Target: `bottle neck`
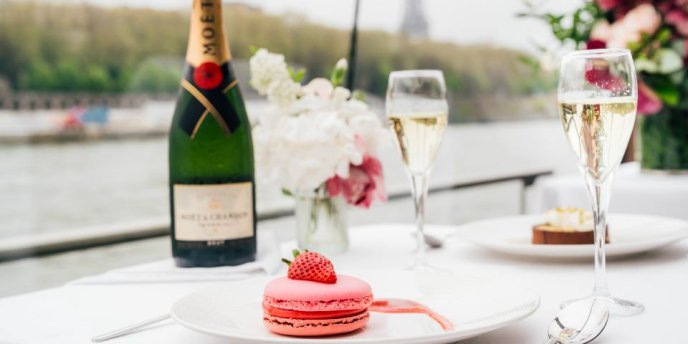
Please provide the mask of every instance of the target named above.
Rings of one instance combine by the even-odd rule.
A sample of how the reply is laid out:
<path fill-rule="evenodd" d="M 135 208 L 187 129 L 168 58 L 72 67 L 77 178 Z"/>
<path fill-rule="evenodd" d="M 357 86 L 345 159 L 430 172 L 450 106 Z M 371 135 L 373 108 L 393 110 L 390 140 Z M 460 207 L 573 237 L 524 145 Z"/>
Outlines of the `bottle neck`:
<path fill-rule="evenodd" d="M 197 67 L 206 62 L 213 62 L 219 65 L 231 60 L 231 54 L 225 37 L 222 14 L 222 0 L 194 0 L 191 16 L 190 25 L 190 31 L 186 59 L 192 66 Z"/>

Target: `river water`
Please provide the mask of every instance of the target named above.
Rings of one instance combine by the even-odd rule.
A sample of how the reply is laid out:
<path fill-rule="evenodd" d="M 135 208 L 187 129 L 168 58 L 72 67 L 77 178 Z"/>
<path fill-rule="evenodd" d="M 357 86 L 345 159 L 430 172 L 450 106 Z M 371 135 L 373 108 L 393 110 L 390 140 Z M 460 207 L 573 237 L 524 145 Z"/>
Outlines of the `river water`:
<path fill-rule="evenodd" d="M 0 237 L 64 231 L 109 224 L 168 217 L 167 161 L 167 140 L 163 137 L 158 138 L 72 143 L 32 145 L 28 144 L 0 145 Z M 458 125 L 449 127 L 431 180 L 436 183 L 476 179 L 546 169 L 572 172 L 574 161 L 566 146 L 560 124 L 555 120 L 524 121 Z M 406 180 L 399 158 L 391 145 L 382 150 L 381 159 L 385 168 L 387 186 L 391 189 L 406 187 Z M 274 186 L 259 185 L 258 201 L 259 209 L 286 202 Z"/>

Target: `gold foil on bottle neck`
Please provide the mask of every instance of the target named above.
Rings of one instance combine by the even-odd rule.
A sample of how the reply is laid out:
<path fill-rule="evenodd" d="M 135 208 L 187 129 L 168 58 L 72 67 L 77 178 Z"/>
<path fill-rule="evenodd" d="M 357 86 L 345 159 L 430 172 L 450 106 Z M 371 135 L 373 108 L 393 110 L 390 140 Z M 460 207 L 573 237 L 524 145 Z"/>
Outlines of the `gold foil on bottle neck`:
<path fill-rule="evenodd" d="M 189 39 L 186 58 L 187 62 L 196 67 L 206 62 L 214 62 L 220 65 L 232 59 L 224 32 L 221 0 L 194 0 L 191 14 Z"/>

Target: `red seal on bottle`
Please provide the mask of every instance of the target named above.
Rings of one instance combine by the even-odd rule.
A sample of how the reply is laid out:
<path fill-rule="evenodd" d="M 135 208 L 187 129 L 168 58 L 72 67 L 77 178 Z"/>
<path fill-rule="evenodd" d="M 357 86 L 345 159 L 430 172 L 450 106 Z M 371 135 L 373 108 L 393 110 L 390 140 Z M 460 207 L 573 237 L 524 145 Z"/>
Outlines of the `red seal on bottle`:
<path fill-rule="evenodd" d="M 210 90 L 218 87 L 221 83 L 223 78 L 222 73 L 220 66 L 213 62 L 205 62 L 196 68 L 193 75 L 193 79 L 195 84 L 199 87 L 206 90 Z"/>

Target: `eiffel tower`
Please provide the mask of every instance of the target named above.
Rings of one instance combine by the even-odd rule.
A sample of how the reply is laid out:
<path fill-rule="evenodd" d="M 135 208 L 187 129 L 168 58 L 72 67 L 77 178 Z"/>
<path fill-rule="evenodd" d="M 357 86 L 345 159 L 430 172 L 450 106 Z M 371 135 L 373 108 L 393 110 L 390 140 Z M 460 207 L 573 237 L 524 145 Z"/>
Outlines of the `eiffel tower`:
<path fill-rule="evenodd" d="M 402 34 L 411 38 L 428 38 L 428 23 L 425 17 L 422 0 L 405 0 L 405 11 L 403 21 L 400 30 Z"/>

